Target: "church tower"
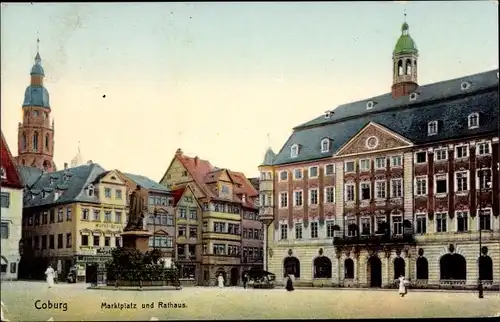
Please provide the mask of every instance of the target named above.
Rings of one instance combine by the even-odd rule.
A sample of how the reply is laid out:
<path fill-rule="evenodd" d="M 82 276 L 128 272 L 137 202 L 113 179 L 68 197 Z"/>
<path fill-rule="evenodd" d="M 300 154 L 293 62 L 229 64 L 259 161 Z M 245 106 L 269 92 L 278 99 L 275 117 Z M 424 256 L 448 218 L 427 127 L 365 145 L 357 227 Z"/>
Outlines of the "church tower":
<path fill-rule="evenodd" d="M 45 77 L 43 68 L 41 64 L 41 58 L 39 52 L 39 39 L 37 39 L 37 53 L 35 57 L 35 62 L 31 70 L 31 80 L 30 84 L 25 91 L 24 101 L 22 105 L 23 115 L 23 122 L 18 124 L 18 152 L 17 161 L 19 165 L 35 167 L 47 172 L 52 172 L 56 170 L 53 159 L 54 151 L 54 121 L 50 117 L 51 110 L 49 102 L 49 94 L 43 83 Z"/>
<path fill-rule="evenodd" d="M 393 52 L 393 75 L 392 96 L 395 98 L 408 95 L 418 87 L 417 78 L 417 69 L 418 51 L 415 43 L 409 33 L 409 26 L 406 21 L 406 13 L 405 16 L 405 21 L 401 28 L 401 35 L 397 42 Z"/>

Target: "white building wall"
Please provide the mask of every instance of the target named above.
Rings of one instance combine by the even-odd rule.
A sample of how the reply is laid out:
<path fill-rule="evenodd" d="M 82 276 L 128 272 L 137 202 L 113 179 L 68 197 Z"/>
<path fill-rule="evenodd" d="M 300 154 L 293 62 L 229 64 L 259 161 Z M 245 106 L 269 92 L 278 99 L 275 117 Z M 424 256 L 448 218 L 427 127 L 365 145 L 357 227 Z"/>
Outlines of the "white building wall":
<path fill-rule="evenodd" d="M 18 265 L 20 260 L 19 247 L 19 242 L 22 236 L 22 220 L 23 198 L 22 189 L 14 189 L 6 187 L 1 187 L 1 193 L 9 193 L 9 202 L 8 207 L 3 207 L 0 209 L 2 225 L 8 225 L 8 235 L 7 239 L 2 236 L 1 243 L 1 264 L 6 265 L 6 272 L 1 272 L 1 279 L 17 279 L 18 275 Z"/>

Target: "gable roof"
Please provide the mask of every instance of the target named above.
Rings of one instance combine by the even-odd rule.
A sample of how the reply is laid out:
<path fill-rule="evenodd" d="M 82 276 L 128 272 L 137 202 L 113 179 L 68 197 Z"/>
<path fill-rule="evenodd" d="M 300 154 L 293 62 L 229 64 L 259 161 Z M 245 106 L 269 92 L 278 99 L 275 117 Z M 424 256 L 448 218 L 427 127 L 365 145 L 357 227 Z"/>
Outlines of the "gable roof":
<path fill-rule="evenodd" d="M 123 173 L 123 174 L 135 183 L 148 190 L 153 191 L 167 193 L 171 190 L 162 185 L 145 176 L 128 173 Z"/>
<path fill-rule="evenodd" d="M 391 93 L 339 106 L 327 120 L 324 115 L 314 119 L 295 128 L 293 132 L 276 157 L 273 164 L 285 164 L 331 157 L 341 147 L 370 122 L 375 122 L 385 127 L 418 145 L 460 138 L 466 136 L 477 136 L 498 132 L 499 105 L 497 69 L 487 72 L 418 87 L 415 92 L 419 94 L 416 100 L 410 101 L 408 96 L 393 99 Z M 468 130 L 467 116 L 476 111 L 480 114 L 480 128 Z M 437 135 L 427 136 L 427 123 L 437 119 L 442 125 Z M 324 137 L 331 138 L 330 152 L 326 153 L 321 152 L 320 140 Z M 290 149 L 293 144 L 299 144 L 301 148 L 298 157 L 291 158 Z M 463 91 L 460 85 L 465 82 L 472 84 L 468 90 Z M 366 110 L 366 104 L 369 100 L 376 103 L 372 109 Z"/>
<path fill-rule="evenodd" d="M 185 189 L 186 191 L 187 186 L 185 187 L 183 187 L 175 189 L 171 191 L 174 198 L 174 206 L 175 208 L 182 197 L 182 194 L 183 196 Z"/>
<path fill-rule="evenodd" d="M 193 195 L 196 202 L 201 209 L 201 205 L 202 206 L 200 202 L 196 197 L 195 193 L 190 184 L 188 184 L 184 187 L 173 190 L 172 189 L 172 193 L 174 198 L 174 207 L 178 207 L 177 206 L 179 202 L 182 198 L 185 195 L 189 192 Z"/>
<path fill-rule="evenodd" d="M 91 183 L 95 181 L 98 176 L 106 172 L 99 164 L 93 163 L 83 165 L 55 172 L 49 173 L 43 173 L 34 183 L 31 188 L 26 190 L 24 196 L 24 207 L 28 208 L 49 205 L 65 204 L 70 203 L 77 202 L 100 203 L 97 195 L 90 196 L 86 193 L 86 189 Z M 22 167 L 21 171 L 31 172 L 33 170 L 27 167 Z M 55 192 L 59 192 L 60 196 L 55 200 Z M 29 178 L 29 173 L 25 175 Z M 45 198 L 42 197 L 45 192 Z"/>
<path fill-rule="evenodd" d="M 1 186 L 22 189 L 23 185 L 22 178 L 16 166 L 16 164 L 4 137 L 3 132 L 0 132 L 1 139 L 0 144 L 0 158 L 1 156 L 0 163 L 1 167 L 5 170 L 5 174 L 6 178 L 1 180 Z"/>
<path fill-rule="evenodd" d="M 218 168 L 212 165 L 209 161 L 201 159 L 197 157 L 190 157 L 179 152 L 175 154 L 170 166 L 175 159 L 179 160 L 189 174 L 200 189 L 206 198 L 223 201 L 228 201 L 220 198 L 211 187 L 207 184 L 214 181 L 215 176 L 217 179 L 225 170 L 235 186 L 232 202 L 242 203 L 242 201 L 238 195 L 244 193 L 251 197 L 258 195 L 258 193 L 248 180 L 246 178 L 243 173 L 232 171 L 228 169 Z M 247 205 L 254 208 L 254 205 L 250 198 L 247 198 Z"/>

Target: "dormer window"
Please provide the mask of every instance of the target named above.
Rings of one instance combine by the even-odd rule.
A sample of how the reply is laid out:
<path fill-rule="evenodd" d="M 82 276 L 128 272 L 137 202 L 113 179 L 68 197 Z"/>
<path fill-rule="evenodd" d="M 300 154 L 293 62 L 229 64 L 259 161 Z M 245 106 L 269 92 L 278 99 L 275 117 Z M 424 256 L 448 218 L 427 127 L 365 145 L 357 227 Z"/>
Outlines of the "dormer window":
<path fill-rule="evenodd" d="M 474 129 L 479 127 L 479 114 L 477 113 L 473 113 L 468 116 L 468 128 L 470 129 Z"/>
<path fill-rule="evenodd" d="M 42 197 L 44 200 L 47 196 L 49 194 L 45 191 L 42 191 Z"/>
<path fill-rule="evenodd" d="M 94 196 L 95 190 L 94 186 L 92 185 L 91 184 L 88 188 L 88 196 L 90 197 Z"/>
<path fill-rule="evenodd" d="M 0 175 L 1 179 L 6 179 L 6 171 L 4 167 L 1 167 L 0 170 Z"/>
<path fill-rule="evenodd" d="M 53 184 L 55 181 L 55 179 L 51 177 L 49 180 L 50 184 Z"/>
<path fill-rule="evenodd" d="M 416 93 L 411 93 L 409 99 L 410 101 L 414 101 L 418 98 L 418 94 Z"/>
<path fill-rule="evenodd" d="M 462 91 L 468 90 L 471 86 L 471 83 L 467 82 L 462 82 L 460 86 Z"/>
<path fill-rule="evenodd" d="M 299 152 L 299 148 L 298 144 L 293 144 L 291 147 L 291 157 L 294 158 L 298 156 Z"/>
<path fill-rule="evenodd" d="M 366 109 L 369 110 L 373 108 L 375 104 L 374 103 L 373 101 L 368 101 L 366 104 Z"/>
<path fill-rule="evenodd" d="M 331 111 L 325 111 L 325 119 L 328 119 L 332 116 L 333 112 Z"/>
<path fill-rule="evenodd" d="M 246 203 L 246 194 L 243 194 L 242 197 L 242 202 L 245 203 Z"/>
<path fill-rule="evenodd" d="M 330 139 L 326 138 L 325 138 L 321 140 L 321 152 L 324 153 L 329 151 L 330 149 Z"/>
<path fill-rule="evenodd" d="M 54 201 L 55 201 L 60 197 L 61 193 L 58 191 L 57 190 L 54 194 Z"/>
<path fill-rule="evenodd" d="M 432 121 L 428 123 L 428 136 L 436 135 L 438 132 L 438 121 Z"/>

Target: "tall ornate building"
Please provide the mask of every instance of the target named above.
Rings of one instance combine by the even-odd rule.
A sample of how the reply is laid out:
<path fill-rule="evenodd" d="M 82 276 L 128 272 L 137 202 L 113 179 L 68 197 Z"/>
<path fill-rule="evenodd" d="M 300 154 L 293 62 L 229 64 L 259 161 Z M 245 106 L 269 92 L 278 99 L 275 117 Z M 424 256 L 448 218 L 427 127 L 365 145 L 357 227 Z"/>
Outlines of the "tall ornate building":
<path fill-rule="evenodd" d="M 23 113 L 23 122 L 18 125 L 18 155 L 16 158 L 19 165 L 35 167 L 47 172 L 51 172 L 56 170 L 55 164 L 53 160 L 54 152 L 54 121 L 50 117 L 51 109 L 49 101 L 49 94 L 43 83 L 45 75 L 41 62 L 41 57 L 38 49 L 35 58 L 35 63 L 32 67 L 31 72 L 31 80 L 30 85 L 26 88 L 24 100 L 22 105 Z"/>
<path fill-rule="evenodd" d="M 289 274 L 294 276 L 298 284 L 313 285 L 392 287 L 400 275 L 406 276 L 416 287 L 474 288 L 479 278 L 488 287 L 500 287 L 499 150 L 499 132 L 498 69 L 426 85 L 418 85 L 417 73 L 418 49 L 409 32 L 409 26 L 405 21 L 393 53 L 393 84 L 389 93 L 342 105 L 310 121 L 296 127 L 277 155 L 268 150 L 260 170 L 260 193 L 267 196 L 260 206 L 261 219 L 268 225 L 266 255 L 268 270 L 280 277 Z"/>
<path fill-rule="evenodd" d="M 176 203 L 176 222 L 177 226 L 176 239 L 176 260 L 181 266 L 180 271 L 189 273 L 184 278 L 191 278 L 206 285 L 215 284 L 218 276 L 223 274 L 226 285 L 239 285 L 242 274 L 253 268 L 261 268 L 263 255 L 262 230 L 262 225 L 258 216 L 258 208 L 256 204 L 258 193 L 251 183 L 242 173 L 215 167 L 208 161 L 186 155 L 179 148 L 160 182 L 178 196 L 183 196 L 184 201 L 180 202 L 178 197 Z M 199 217 L 193 197 L 197 199 L 202 209 Z M 189 185 L 190 195 L 185 193 Z M 201 261 L 201 266 L 196 261 Z M 186 204 L 188 200 L 190 205 Z"/>

